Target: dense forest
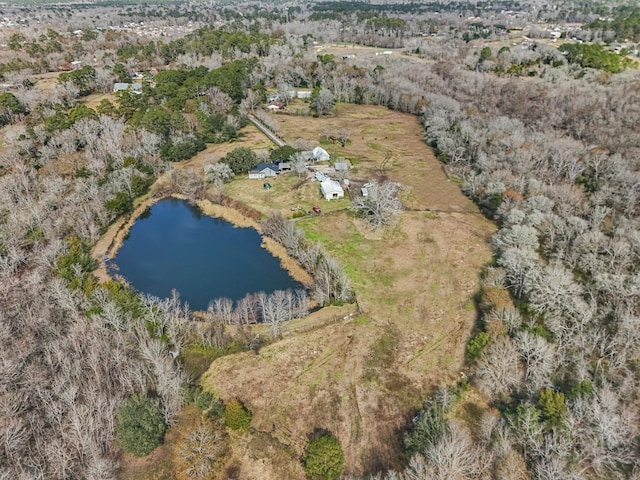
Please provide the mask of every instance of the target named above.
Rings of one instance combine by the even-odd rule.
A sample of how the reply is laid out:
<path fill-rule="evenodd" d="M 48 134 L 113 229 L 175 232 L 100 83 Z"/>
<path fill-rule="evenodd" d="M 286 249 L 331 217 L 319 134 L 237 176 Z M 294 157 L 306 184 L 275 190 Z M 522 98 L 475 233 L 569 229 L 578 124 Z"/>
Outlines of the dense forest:
<path fill-rule="evenodd" d="M 300 111 L 312 118 L 330 116 L 335 103 L 378 105 L 414 115 L 447 174 L 498 228 L 491 241 L 494 261 L 479 272 L 476 327 L 469 334 L 461 381 L 434 389 L 417 411 L 398 411 L 405 427 L 386 441 L 398 445 L 396 460 L 365 469 L 351 469 L 334 434 L 320 430 L 309 436 L 301 466 L 308 478 L 397 479 L 640 479 L 638 409 L 640 350 L 640 86 L 637 68 L 637 9 L 603 2 L 556 2 L 497 2 L 398 3 L 324 2 L 290 6 L 248 4 L 205 8 L 200 5 L 87 5 L 73 13 L 69 6 L 1 7 L 12 24 L 3 26 L 0 57 L 2 148 L 0 152 L 0 333 L 5 347 L 0 355 L 0 476 L 8 478 L 118 478 L 123 451 L 142 458 L 158 447 L 187 404 L 199 407 L 205 420 L 183 439 L 179 478 L 221 478 L 228 437 L 250 430 L 251 411 L 237 399 L 224 401 L 202 390 L 187 352 L 209 352 L 205 360 L 240 351 L 258 351 L 264 341 L 246 333 L 242 325 L 267 323 L 271 341 L 279 340 L 281 323 L 308 314 L 307 292 L 284 292 L 247 298 L 235 306 L 220 298 L 201 316 L 194 315 L 177 297 L 161 299 L 139 294 L 117 281 L 99 281 L 92 273 L 98 265 L 90 250 L 113 223 L 129 213 L 160 177 L 168 179 L 167 191 L 191 198 L 227 201 L 223 185 L 270 156 L 236 148 L 198 176 L 173 167 L 211 146 L 238 140 L 251 115 L 278 135 L 278 125 L 260 108 L 269 94 L 308 89 L 311 97 Z M 263 221 L 264 234 L 278 241 L 315 279 L 310 292 L 318 305 L 343 304 L 355 300 L 347 273 L 328 251 L 277 214 Z M 333 55 L 316 49 L 330 41 L 394 49 L 389 55 Z M 458 414 L 460 401 L 473 394 L 482 400 L 472 419 Z M 271 156 L 290 156 L 294 169 L 304 168 L 299 145 Z M 115 82 L 140 84 L 140 91 L 111 92 Z M 393 218 L 401 212 L 392 188 L 393 206 Z M 109 94 L 91 107 L 83 100 Z M 380 227 L 393 222 L 380 214 Z M 366 204 L 364 218 L 375 217 Z"/>

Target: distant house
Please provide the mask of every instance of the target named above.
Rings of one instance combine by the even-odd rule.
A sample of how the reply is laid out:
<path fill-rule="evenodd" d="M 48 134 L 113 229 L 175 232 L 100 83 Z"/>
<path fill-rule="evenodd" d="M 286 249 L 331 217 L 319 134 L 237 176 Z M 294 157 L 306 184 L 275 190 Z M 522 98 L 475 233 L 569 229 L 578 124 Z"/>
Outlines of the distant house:
<path fill-rule="evenodd" d="M 279 172 L 281 173 L 287 171 L 291 171 L 291 163 L 289 162 L 280 162 L 279 164 L 278 162 Z"/>
<path fill-rule="evenodd" d="M 314 157 L 316 161 L 326 161 L 330 159 L 330 156 L 327 151 L 322 148 L 323 147 L 317 146 L 319 147 L 316 147 L 312 150 Z"/>
<path fill-rule="evenodd" d="M 259 163 L 249 171 L 249 179 L 262 179 L 268 177 L 276 177 L 279 172 L 279 168 L 276 164 L 272 163 Z"/>
<path fill-rule="evenodd" d="M 296 97 L 299 99 L 307 99 L 311 98 L 312 92 L 311 90 L 306 91 L 298 90 L 296 93 Z"/>
<path fill-rule="evenodd" d="M 121 91 L 128 91 L 137 94 L 142 94 L 142 84 L 138 83 L 129 83 L 119 82 L 114 84 L 113 91 L 115 93 Z"/>
<path fill-rule="evenodd" d="M 344 198 L 344 190 L 337 181 L 333 180 L 327 180 L 322 182 L 320 186 L 322 194 L 327 200 L 335 199 Z"/>
<path fill-rule="evenodd" d="M 284 103 L 280 102 L 276 102 L 272 103 L 266 107 L 268 111 L 273 112 L 275 112 L 283 110 L 285 108 Z"/>

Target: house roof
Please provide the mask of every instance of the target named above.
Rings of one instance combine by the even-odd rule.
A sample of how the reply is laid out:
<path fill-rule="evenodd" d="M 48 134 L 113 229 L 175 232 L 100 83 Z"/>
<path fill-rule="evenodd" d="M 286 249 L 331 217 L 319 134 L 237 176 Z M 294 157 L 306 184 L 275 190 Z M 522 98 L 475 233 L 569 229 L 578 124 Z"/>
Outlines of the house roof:
<path fill-rule="evenodd" d="M 121 91 L 126 91 L 130 88 L 134 91 L 141 91 L 142 89 L 142 84 L 138 83 L 129 83 L 117 82 L 119 83 L 115 83 L 113 88 L 114 92 Z"/>
<path fill-rule="evenodd" d="M 336 171 L 347 171 L 349 168 L 349 164 L 346 162 L 335 162 L 333 166 Z"/>
<path fill-rule="evenodd" d="M 272 163 L 259 163 L 250 170 L 253 172 L 261 172 L 267 169 L 271 169 L 275 172 L 279 172 L 279 168 L 276 164 Z"/>
<path fill-rule="evenodd" d="M 334 180 L 326 180 L 321 183 L 321 190 L 323 195 L 333 194 L 336 193 L 344 196 L 344 191 L 338 182 Z"/>
<path fill-rule="evenodd" d="M 318 146 L 313 149 L 313 151 L 314 157 L 319 160 L 329 160 L 330 156 L 326 150 L 319 146 Z"/>

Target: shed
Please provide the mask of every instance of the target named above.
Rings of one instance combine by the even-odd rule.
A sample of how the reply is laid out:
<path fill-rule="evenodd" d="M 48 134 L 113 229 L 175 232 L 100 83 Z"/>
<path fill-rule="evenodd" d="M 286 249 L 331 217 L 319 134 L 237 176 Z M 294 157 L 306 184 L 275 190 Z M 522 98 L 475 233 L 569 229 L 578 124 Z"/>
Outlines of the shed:
<path fill-rule="evenodd" d="M 321 191 L 323 196 L 328 200 L 335 199 L 344 198 L 344 191 L 338 182 L 334 180 L 328 180 L 321 182 Z"/>
<path fill-rule="evenodd" d="M 280 174 L 281 173 L 287 171 L 291 171 L 291 163 L 289 162 L 280 162 L 278 165 Z"/>
<path fill-rule="evenodd" d="M 330 156 L 326 150 L 319 146 L 318 146 L 313 149 L 313 154 L 316 161 L 326 161 L 330 159 Z"/>
<path fill-rule="evenodd" d="M 304 160 L 308 162 L 308 161 L 312 161 L 314 160 L 314 156 L 313 151 L 309 150 L 311 151 L 304 151 L 300 152 L 301 155 Z"/>
<path fill-rule="evenodd" d="M 365 183 L 361 188 L 360 190 L 363 197 L 367 197 L 368 195 L 368 190 L 374 185 L 370 183 Z"/>
<path fill-rule="evenodd" d="M 273 163 L 259 163 L 249 171 L 249 179 L 260 179 L 268 177 L 276 177 L 279 171 L 279 167 Z"/>

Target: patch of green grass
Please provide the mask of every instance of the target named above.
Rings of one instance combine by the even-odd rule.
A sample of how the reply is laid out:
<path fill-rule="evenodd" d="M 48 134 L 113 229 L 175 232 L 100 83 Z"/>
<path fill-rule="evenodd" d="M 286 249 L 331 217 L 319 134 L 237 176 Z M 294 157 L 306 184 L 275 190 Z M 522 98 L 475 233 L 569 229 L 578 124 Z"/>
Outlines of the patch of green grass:
<path fill-rule="evenodd" d="M 362 315 L 358 315 L 360 316 L 356 317 L 355 322 L 358 325 L 367 325 L 370 323 L 370 319 L 367 317 Z"/>
<path fill-rule="evenodd" d="M 383 147 L 385 146 L 381 144 L 373 141 L 369 141 L 365 144 L 370 148 L 377 151 L 387 151 L 387 148 Z"/>
<path fill-rule="evenodd" d="M 449 177 L 449 181 L 454 184 L 460 186 L 463 184 L 463 180 L 462 178 L 455 175 L 450 175 Z"/>
<path fill-rule="evenodd" d="M 374 381 L 379 378 L 381 371 L 390 368 L 395 358 L 395 354 L 400 338 L 398 329 L 396 325 L 389 323 L 384 326 L 382 334 L 373 344 L 368 355 L 365 371 L 363 375 L 363 380 L 367 382 Z"/>
<path fill-rule="evenodd" d="M 212 346 L 206 346 L 202 344 L 193 344 L 186 347 L 177 358 L 183 365 L 186 372 L 196 381 L 208 370 L 211 364 L 215 359 L 225 355 L 237 353 L 246 349 L 242 343 L 233 343 L 224 349 L 220 349 Z"/>

